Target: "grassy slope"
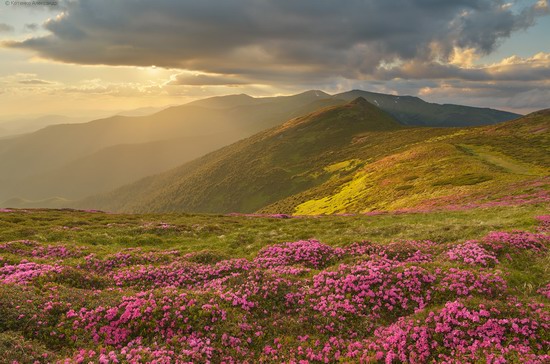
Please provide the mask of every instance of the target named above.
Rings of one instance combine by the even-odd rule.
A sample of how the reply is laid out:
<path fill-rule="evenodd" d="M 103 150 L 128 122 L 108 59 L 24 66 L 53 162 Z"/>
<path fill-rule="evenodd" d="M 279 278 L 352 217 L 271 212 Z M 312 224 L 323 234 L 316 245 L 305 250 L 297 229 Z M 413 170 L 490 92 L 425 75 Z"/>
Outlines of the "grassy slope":
<path fill-rule="evenodd" d="M 550 117 L 547 112 L 541 112 L 499 125 L 467 129 L 449 128 L 405 128 L 399 126 L 373 105 L 365 103 L 330 108 L 289 122 L 282 126 L 257 135 L 164 174 L 148 178 L 99 198 L 87 200 L 83 206 L 113 210 L 134 211 L 252 212 L 256 210 L 268 213 L 323 214 L 426 207 L 474 201 L 492 195 L 526 192 L 532 187 L 525 186 L 542 180 L 548 173 L 548 123 Z"/>
<path fill-rule="evenodd" d="M 287 97 L 275 97 L 268 100 L 254 99 L 252 106 L 232 100 L 223 108 L 214 100 L 204 100 L 200 105 L 190 104 L 169 108 L 149 116 L 132 117 L 116 116 L 81 124 L 52 126 L 27 135 L 0 141 L 0 202 L 13 197 L 38 200 L 59 196 L 71 199 L 77 199 L 109 190 L 152 174 L 162 172 L 243 138 L 279 124 L 295 116 L 310 113 L 328 104 L 343 103 L 342 99 L 324 101 L 323 95 L 301 94 Z M 174 139 L 179 139 L 186 145 L 173 145 Z M 167 152 L 171 154 L 169 158 L 161 157 Z"/>
<path fill-rule="evenodd" d="M 293 212 L 297 214 L 320 214 L 350 212 L 363 212 L 375 210 L 393 210 L 407 208 L 423 208 L 457 203 L 462 204 L 477 202 L 481 199 L 505 198 L 509 194 L 531 193 L 536 192 L 533 184 L 540 182 L 547 186 L 550 164 L 550 143 L 549 132 L 550 112 L 543 111 L 496 126 L 467 129 L 456 129 L 439 136 L 432 134 L 435 130 L 424 129 L 427 137 L 420 143 L 405 143 L 402 150 L 384 157 L 369 160 L 363 157 L 372 155 L 372 145 L 366 143 L 348 154 L 355 158 L 362 155 L 363 167 L 352 172 L 334 173 L 327 182 L 310 190 L 295 195 L 265 208 L 261 212 Z M 393 139 L 400 139 L 402 135 L 393 132 Z"/>
<path fill-rule="evenodd" d="M 86 201 L 84 205 L 111 210 L 148 211 L 251 212 L 276 201 L 324 182 L 324 176 L 317 176 L 307 173 L 314 165 L 322 168 L 351 143 L 356 135 L 369 131 L 381 134 L 385 131 L 402 129 L 400 125 L 388 115 L 362 99 L 342 106 L 330 107 L 306 116 L 294 119 L 279 127 L 263 132 L 166 173 L 148 178 L 97 199 Z"/>
<path fill-rule="evenodd" d="M 125 248 L 138 247 L 145 249 L 175 249 L 185 252 L 207 250 L 234 257 L 249 257 L 254 255 L 263 247 L 271 244 L 302 239 L 317 239 L 329 245 L 340 246 L 356 241 L 374 241 L 384 243 L 401 239 L 431 240 L 439 242 L 460 242 L 481 237 L 492 231 L 521 229 L 534 231 L 537 223 L 534 217 L 547 213 L 548 204 L 534 204 L 520 206 L 483 208 L 460 211 L 438 211 L 427 213 L 391 213 L 373 216 L 366 215 L 301 217 L 288 219 L 201 214 L 112 214 L 65 210 L 17 210 L 7 213 L 0 213 L 0 242 L 19 240 L 35 240 L 45 243 L 63 243 L 86 246 L 100 254 L 108 254 Z M 162 222 L 174 227 L 169 229 L 151 228 Z"/>
<path fill-rule="evenodd" d="M 245 95 L 234 95 L 205 99 L 185 105 L 169 108 L 148 116 L 131 117 L 117 116 L 77 125 L 57 125 L 29 134 L 0 141 L 0 203 L 15 196 L 39 204 L 59 195 L 65 199 L 78 199 L 118 187 L 149 175 L 163 171 L 248 136 L 279 124 L 291 118 L 301 116 L 327 106 L 340 105 L 359 96 L 363 96 L 391 114 L 404 125 L 469 125 L 483 123 L 487 124 L 509 119 L 515 115 L 499 111 L 451 105 L 440 105 L 428 103 L 418 98 L 378 94 L 362 91 L 353 91 L 332 96 L 319 91 L 309 91 L 301 94 L 283 97 L 255 98 Z M 173 147 L 169 140 L 186 137 L 196 141 L 187 143 L 186 148 Z M 172 152 L 168 163 L 163 163 L 165 158 L 142 158 L 143 154 L 161 156 L 169 146 Z M 104 163 L 105 158 L 119 162 L 115 163 Z M 125 153 L 122 157 L 118 152 L 122 147 Z M 188 153 L 192 148 L 198 153 Z"/>
<path fill-rule="evenodd" d="M 46 244 L 64 244 L 84 247 L 100 257 L 129 248 L 139 248 L 145 251 L 162 249 L 179 251 L 183 253 L 203 251 L 205 256 L 211 256 L 223 259 L 239 257 L 250 258 L 255 256 L 259 250 L 268 245 L 302 239 L 316 239 L 333 246 L 344 246 L 352 242 L 372 241 L 384 244 L 400 240 L 430 240 L 442 243 L 456 243 L 480 238 L 492 231 L 535 230 L 539 223 L 534 217 L 547 213 L 549 204 L 532 204 L 507 207 L 478 208 L 461 211 L 439 211 L 427 213 L 408 213 L 375 215 L 301 217 L 288 219 L 200 214 L 111 214 L 64 210 L 17 210 L 0 213 L 0 243 L 17 240 L 34 240 Z M 541 261 L 516 261 L 506 263 L 510 288 L 522 295 L 536 295 L 536 290 L 548 282 L 548 254 Z M 158 228 L 159 224 L 167 224 L 171 227 L 167 229 Z"/>

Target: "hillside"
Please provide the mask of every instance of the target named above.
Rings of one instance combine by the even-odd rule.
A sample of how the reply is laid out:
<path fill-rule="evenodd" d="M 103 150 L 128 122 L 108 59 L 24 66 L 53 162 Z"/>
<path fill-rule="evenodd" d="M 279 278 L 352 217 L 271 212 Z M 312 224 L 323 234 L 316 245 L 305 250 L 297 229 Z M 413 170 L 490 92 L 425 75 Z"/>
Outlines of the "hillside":
<path fill-rule="evenodd" d="M 264 130 L 279 125 L 285 121 L 330 106 L 342 105 L 360 96 L 379 106 L 403 125 L 439 125 L 443 126 L 489 124 L 513 118 L 514 114 L 488 109 L 480 109 L 454 105 L 440 105 L 428 103 L 416 97 L 386 95 L 357 90 L 331 96 L 317 89 L 291 96 L 256 98 L 243 94 L 208 98 L 180 106 L 171 107 L 147 116 L 129 116 L 119 115 L 86 123 L 53 125 L 32 133 L 6 139 L 0 139 L 0 202 L 13 198 L 39 203 L 58 196 L 64 199 L 77 199 L 111 190 L 153 174 L 162 172 Z"/>
<path fill-rule="evenodd" d="M 290 121 L 279 127 L 263 132 L 163 174 L 147 178 L 105 195 L 86 199 L 80 206 L 118 211 L 259 212 L 271 213 L 324 214 L 422 208 L 452 204 L 459 200 L 464 203 L 507 196 L 511 193 L 543 193 L 537 189 L 549 172 L 549 111 L 543 111 L 499 125 L 474 128 L 419 128 L 403 127 L 390 116 L 361 97 L 343 106 L 330 107 Z"/>
<path fill-rule="evenodd" d="M 70 124 L 50 126 L 36 132 L 15 138 L 0 140 L 0 201 L 15 197 L 26 199 L 46 199 L 56 196 L 71 198 L 80 198 L 114 188 L 146 176 L 166 170 L 258 132 L 279 124 L 295 116 L 311 112 L 325 105 L 318 102 L 321 97 L 308 93 L 293 96 L 272 98 L 253 105 L 233 105 L 229 102 L 226 108 L 216 107 L 216 98 L 203 100 L 201 104 L 190 104 L 166 109 L 152 115 L 135 117 L 117 116 L 81 124 Z M 185 139 L 185 145 L 174 143 L 176 139 Z M 84 181 L 82 186 L 74 186 L 80 181 Z M 63 191 L 71 191 L 67 196 Z"/>
<path fill-rule="evenodd" d="M 45 196 L 62 196 L 66 199 L 71 200 L 77 199 L 97 193 L 106 192 L 139 179 L 150 174 L 163 172 L 184 163 L 199 157 L 211 151 L 211 145 L 223 145 L 230 135 L 224 134 L 215 134 L 207 136 L 200 136 L 189 138 L 180 138 L 137 144 L 124 144 L 111 146 L 86 156 L 77 159 L 59 168 L 37 175 L 32 178 L 25 178 L 14 180 L 8 188 L 18 195 L 26 196 L 29 200 L 39 200 Z M 27 205 L 13 205 L 13 200 L 5 202 L 11 206 L 23 207 Z M 48 207 L 64 206 L 48 204 Z"/>

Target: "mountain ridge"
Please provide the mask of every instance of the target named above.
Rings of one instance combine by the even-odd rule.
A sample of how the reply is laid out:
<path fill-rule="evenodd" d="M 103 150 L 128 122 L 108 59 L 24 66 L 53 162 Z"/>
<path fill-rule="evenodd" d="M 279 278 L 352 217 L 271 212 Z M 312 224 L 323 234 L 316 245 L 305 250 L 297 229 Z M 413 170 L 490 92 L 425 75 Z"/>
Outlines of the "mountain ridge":
<path fill-rule="evenodd" d="M 260 208 L 265 199 L 274 201 L 284 192 L 270 190 L 267 186 L 271 180 L 279 179 L 278 183 L 288 183 L 290 191 L 298 190 L 311 182 L 307 179 L 291 178 L 291 169 L 299 170 L 304 168 L 299 162 L 305 156 L 318 159 L 327 149 L 350 143 L 355 134 L 368 131 L 394 130 L 404 128 L 389 115 L 363 99 L 363 101 L 328 107 L 305 116 L 290 120 L 283 124 L 236 143 L 158 176 L 167 176 L 190 173 L 190 181 L 183 184 L 167 181 L 168 187 L 172 190 L 171 203 L 178 204 L 178 192 L 202 185 L 208 181 L 218 181 L 241 183 L 261 180 L 262 184 L 253 192 L 244 187 L 240 197 L 246 197 L 237 203 L 244 210 Z M 216 190 L 225 190 L 222 182 L 210 190 L 195 193 L 201 196 L 209 195 L 212 199 L 204 203 L 188 193 L 181 203 L 196 207 L 198 212 L 214 212 L 217 205 L 227 205 L 227 213 L 235 205 L 230 202 L 238 198 L 238 193 L 228 192 L 228 199 L 217 197 Z M 225 174 L 224 170 L 246 166 L 249 176 Z M 162 182 L 153 182 L 147 193 L 152 200 L 156 199 L 154 190 L 163 190 Z M 154 176 L 135 183 L 146 186 L 155 180 Z M 240 157 L 244 153 L 247 157 L 226 164 L 228 156 Z M 136 184 L 131 184 L 129 190 L 135 188 Z M 171 211 L 180 209 L 174 206 Z"/>
<path fill-rule="evenodd" d="M 522 118 L 504 123 L 482 127 L 464 128 L 435 128 L 402 126 L 390 115 L 363 98 L 356 98 L 346 104 L 330 107 L 290 120 L 282 125 L 260 133 L 164 173 L 141 180 L 102 196 L 93 197 L 81 202 L 83 207 L 129 212 L 208 212 L 212 213 L 251 212 L 305 214 L 361 212 L 372 210 L 410 208 L 419 206 L 430 201 L 455 196 L 487 194 L 508 188 L 518 181 L 535 181 L 547 175 L 549 165 L 545 159 L 544 146 L 548 144 L 548 133 L 531 133 L 549 120 L 546 112 L 534 113 Z M 411 180 L 402 180 L 402 175 Z"/>
<path fill-rule="evenodd" d="M 60 196 L 69 199 L 79 199 L 102 192 L 107 188 L 112 189 L 183 163 L 229 144 L 280 124 L 290 119 L 302 116 L 323 108 L 341 105 L 361 97 L 385 111 L 406 126 L 407 120 L 416 118 L 423 121 L 412 123 L 427 126 L 425 114 L 418 113 L 418 107 L 427 105 L 440 111 L 443 106 L 434 106 L 416 97 L 387 95 L 358 90 L 332 95 L 316 90 L 310 90 L 299 94 L 290 96 L 255 98 L 244 94 L 215 97 L 164 109 L 152 115 L 133 117 L 119 115 L 74 125 L 58 125 L 45 128 L 33 133 L 0 141 L 0 202 L 16 196 L 26 200 L 46 200 L 51 197 Z M 178 138 L 186 138 L 190 148 L 183 148 L 171 142 Z M 168 163 L 160 159 L 169 144 L 173 147 Z M 437 114 L 437 118 L 451 115 L 460 120 L 453 108 L 450 114 Z M 107 169 L 118 160 L 116 171 Z M 461 112 L 480 111 L 466 107 Z M 154 158 L 142 158 L 148 154 L 159 156 Z M 391 111 L 390 105 L 401 107 Z M 134 157 L 126 152 L 134 149 Z M 194 153 L 193 144 L 201 154 Z M 116 150 L 122 150 L 125 154 L 120 156 Z M 503 113 L 498 115 L 509 118 L 509 114 Z M 477 116 L 479 121 L 483 119 L 483 113 Z M 83 169 L 79 164 L 89 166 Z M 151 149 L 155 144 L 158 149 Z"/>

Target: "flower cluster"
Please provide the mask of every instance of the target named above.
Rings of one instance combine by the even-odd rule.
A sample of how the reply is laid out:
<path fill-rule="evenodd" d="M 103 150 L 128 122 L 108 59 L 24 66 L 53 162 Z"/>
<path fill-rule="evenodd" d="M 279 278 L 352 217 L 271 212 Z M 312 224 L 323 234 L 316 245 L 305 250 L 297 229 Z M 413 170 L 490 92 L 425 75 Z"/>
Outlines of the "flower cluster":
<path fill-rule="evenodd" d="M 536 219 L 538 220 L 539 224 L 538 230 L 541 232 L 550 232 L 550 215 L 540 215 L 542 216 L 537 216 Z"/>
<path fill-rule="evenodd" d="M 202 285 L 211 280 L 229 275 L 237 272 L 249 270 L 252 264 L 246 259 L 232 259 L 222 261 L 212 265 L 195 263 L 184 261 L 176 261 L 170 264 L 157 266 L 153 265 L 138 265 L 128 268 L 119 269 L 112 273 L 111 275 L 116 285 L 121 286 L 160 287 L 170 287 L 191 288 Z"/>
<path fill-rule="evenodd" d="M 5 265 L 0 268 L 0 282 L 5 283 L 26 284 L 30 282 L 35 278 L 51 273 L 60 273 L 63 268 L 57 265 L 39 264 L 23 260 L 19 264 L 13 265 Z"/>
<path fill-rule="evenodd" d="M 504 254 L 516 259 L 546 259 L 548 238 L 544 233 L 493 233 L 479 240 L 456 244 L 420 240 L 394 241 L 386 244 L 360 242 L 337 248 L 310 239 L 265 246 L 252 259 L 236 258 L 213 251 L 201 251 L 183 255 L 173 250 L 124 249 L 107 254 L 90 246 L 83 248 L 22 240 L 0 244 L 0 273 L 0 350 L 18 338 L 39 343 L 28 357 L 6 356 L 9 363 L 215 363 L 327 363 L 342 362 L 431 363 L 510 362 L 545 363 L 550 361 L 550 315 L 544 302 L 550 297 L 548 285 L 517 299 L 517 286 Z"/>
<path fill-rule="evenodd" d="M 441 278 L 436 289 L 440 293 L 451 293 L 451 296 L 469 296 L 476 294 L 485 297 L 495 297 L 504 295 L 507 288 L 506 282 L 498 272 L 477 272 L 453 268 L 444 271 L 437 268 L 437 275 Z"/>
<path fill-rule="evenodd" d="M 26 257 L 32 258 L 55 259 L 60 258 L 79 257 L 84 255 L 84 249 L 81 247 L 69 247 L 62 245 L 41 245 L 39 242 L 27 240 L 20 240 L 16 241 L 11 241 L 0 245 L 0 252 L 4 252 Z"/>
<path fill-rule="evenodd" d="M 100 273 L 107 273 L 119 268 L 148 263 L 153 263 L 166 262 L 170 261 L 179 255 L 179 252 L 171 250 L 170 251 L 150 252 L 144 252 L 140 249 L 135 248 L 133 249 L 127 249 L 112 255 L 110 255 L 102 259 L 97 257 L 95 254 L 90 254 L 84 257 L 85 259 L 85 264 L 80 267 L 85 268 Z"/>
<path fill-rule="evenodd" d="M 489 234 L 483 239 L 483 243 L 494 251 L 497 252 L 509 250 L 515 251 L 528 250 L 536 252 L 542 252 L 547 250 L 550 243 L 550 235 L 542 233 L 534 233 L 522 231 L 515 231 L 511 232 L 493 232 Z"/>
<path fill-rule="evenodd" d="M 541 363 L 548 362 L 550 356 L 544 352 L 549 343 L 543 339 L 550 328 L 550 315 L 540 307 L 534 305 L 527 307 L 519 303 L 503 308 L 482 304 L 471 308 L 458 300 L 447 303 L 440 311 L 430 312 L 424 320 L 401 318 L 395 324 L 375 330 L 375 338 L 369 346 L 372 359 L 383 360 L 388 364 L 396 361 L 421 363 L 433 361 L 451 363 L 474 362 L 483 357 L 489 363 L 504 363 L 511 359 L 518 362 Z"/>
<path fill-rule="evenodd" d="M 354 319 L 359 316 L 367 316 L 377 320 L 381 315 L 396 312 L 410 312 L 424 307 L 431 297 L 431 291 L 429 287 L 437 278 L 426 270 L 416 266 L 402 267 L 394 261 L 382 258 L 365 261 L 353 266 L 341 265 L 334 271 L 324 271 L 313 277 L 313 287 L 308 293 L 314 309 L 324 316 L 335 317 L 339 320 Z"/>
<path fill-rule="evenodd" d="M 469 241 L 463 244 L 457 245 L 449 250 L 447 253 L 449 260 L 455 261 L 459 261 L 470 265 L 493 266 L 498 263 L 498 259 L 496 258 L 495 254 L 487 250 L 477 243 L 472 241 Z"/>
<path fill-rule="evenodd" d="M 323 244 L 316 240 L 301 241 L 291 242 L 269 246 L 261 250 L 254 261 L 258 265 L 267 268 L 279 266 L 286 266 L 296 264 L 300 264 L 307 267 L 316 268 L 323 268 L 327 266 L 344 254 L 344 250 L 337 248 L 333 248 L 327 245 Z"/>

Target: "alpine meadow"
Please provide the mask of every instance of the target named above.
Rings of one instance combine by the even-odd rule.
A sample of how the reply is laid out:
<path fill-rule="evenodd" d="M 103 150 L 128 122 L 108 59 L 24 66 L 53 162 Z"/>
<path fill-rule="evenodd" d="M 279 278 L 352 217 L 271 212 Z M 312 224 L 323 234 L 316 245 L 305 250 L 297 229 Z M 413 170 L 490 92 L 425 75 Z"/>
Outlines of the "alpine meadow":
<path fill-rule="evenodd" d="M 61 0 L 44 2 L 7 1 L 0 6 L 0 364 L 203 364 L 310 363 L 459 364 L 550 363 L 550 42 L 550 8 L 547 0 L 384 0 L 185 0 Z"/>

